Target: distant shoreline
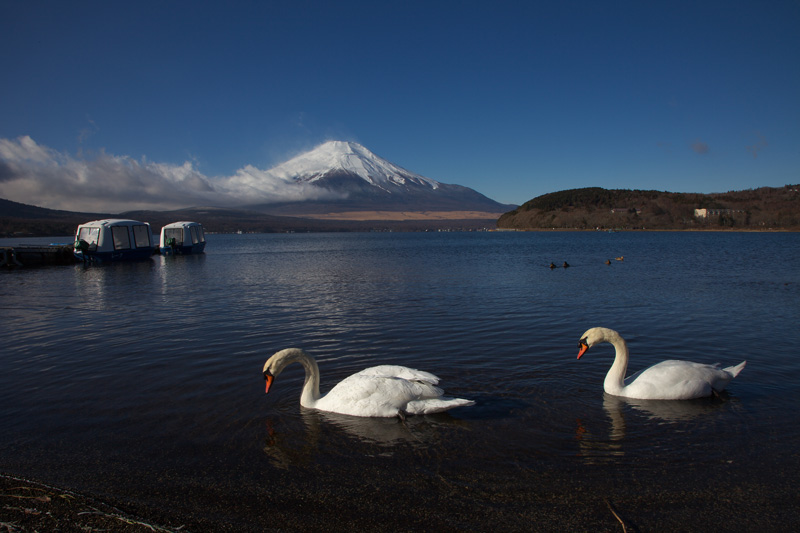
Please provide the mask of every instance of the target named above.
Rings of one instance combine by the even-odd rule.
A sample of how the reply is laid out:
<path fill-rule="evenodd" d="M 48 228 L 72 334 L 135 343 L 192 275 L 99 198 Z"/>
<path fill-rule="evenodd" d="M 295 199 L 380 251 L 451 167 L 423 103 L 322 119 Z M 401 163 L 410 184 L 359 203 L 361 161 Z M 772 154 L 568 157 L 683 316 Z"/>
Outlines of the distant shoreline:
<path fill-rule="evenodd" d="M 586 232 L 609 233 L 636 232 L 712 232 L 739 233 L 783 233 L 800 232 L 800 228 L 781 228 L 777 229 L 773 228 L 764 229 L 724 228 L 697 228 L 675 229 L 616 229 L 612 230 L 602 229 L 562 228 L 537 228 L 523 229 L 501 228 L 490 231 L 495 232 Z"/>
<path fill-rule="evenodd" d="M 800 228 L 773 228 L 763 229 L 741 228 L 710 228 L 664 229 L 623 229 L 605 230 L 574 228 L 530 228 L 526 229 L 504 228 L 481 228 L 477 226 L 470 225 L 462 229 L 454 228 L 421 228 L 415 229 L 399 227 L 383 227 L 344 229 L 338 230 L 314 229 L 263 231 L 242 229 L 242 234 L 312 233 L 371 233 L 377 231 L 385 231 L 401 233 L 450 232 L 486 232 L 490 233 L 537 232 L 583 232 L 612 233 L 635 232 L 641 233 L 654 232 L 717 233 L 793 233 L 800 232 Z M 0 235 L 0 239 L 18 241 L 31 238 L 62 238 L 67 237 L 72 240 L 73 235 L 60 232 L 54 233 L 18 233 Z M 233 235 L 239 233 L 234 231 L 206 231 L 206 235 Z M 458 219 L 450 222 L 458 222 L 464 220 Z"/>

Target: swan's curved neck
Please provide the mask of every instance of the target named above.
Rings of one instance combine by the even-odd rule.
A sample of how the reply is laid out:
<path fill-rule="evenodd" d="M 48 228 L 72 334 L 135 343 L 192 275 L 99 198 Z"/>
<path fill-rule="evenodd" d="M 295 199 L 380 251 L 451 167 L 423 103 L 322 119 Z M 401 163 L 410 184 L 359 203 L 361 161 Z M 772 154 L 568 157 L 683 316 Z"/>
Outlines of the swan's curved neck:
<path fill-rule="evenodd" d="M 319 389 L 320 377 L 318 365 L 315 360 L 301 349 L 291 348 L 282 351 L 276 354 L 269 360 L 265 366 L 265 371 L 272 371 L 274 377 L 278 375 L 289 365 L 296 362 L 301 364 L 305 370 L 305 378 L 300 401 L 301 405 L 305 407 L 314 407 L 320 396 Z"/>
<path fill-rule="evenodd" d="M 606 336 L 606 341 L 610 343 L 614 346 L 616 353 L 615 359 L 605 378 L 604 389 L 608 394 L 618 394 L 625 387 L 624 380 L 627 368 L 629 356 L 627 345 L 624 339 L 616 334 Z"/>
<path fill-rule="evenodd" d="M 315 360 L 307 355 L 303 354 L 304 356 L 297 359 L 298 362 L 302 364 L 305 370 L 305 378 L 300 400 L 301 406 L 309 408 L 313 407 L 320 398 L 319 386 L 320 382 L 320 375 L 318 366 Z"/>

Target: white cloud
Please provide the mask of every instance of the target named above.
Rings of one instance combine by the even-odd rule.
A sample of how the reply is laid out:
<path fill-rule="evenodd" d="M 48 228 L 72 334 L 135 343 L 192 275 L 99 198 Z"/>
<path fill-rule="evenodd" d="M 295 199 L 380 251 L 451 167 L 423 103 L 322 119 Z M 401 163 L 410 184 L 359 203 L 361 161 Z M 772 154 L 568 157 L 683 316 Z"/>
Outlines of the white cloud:
<path fill-rule="evenodd" d="M 49 163 L 56 162 L 59 158 L 58 152 L 45 147 L 39 146 L 33 139 L 28 136 L 23 136 L 14 141 L 10 141 L 6 139 L 0 139 L 0 159 L 11 161 L 21 161 L 26 160 L 32 163 L 47 165 Z"/>
<path fill-rule="evenodd" d="M 196 206 L 239 206 L 251 204 L 301 200 L 320 197 L 320 189 L 310 185 L 287 181 L 257 168 L 247 165 L 230 177 L 210 178 L 198 171 L 191 162 L 175 165 L 101 153 L 93 158 L 78 158 L 38 144 L 27 135 L 13 140 L 0 139 L 0 197 L 19 202 L 50 208 L 77 211 L 118 213 L 130 210 L 147 209 L 163 210 Z"/>
<path fill-rule="evenodd" d="M 297 183 L 283 178 L 269 171 L 261 170 L 247 164 L 234 175 L 221 181 L 220 185 L 231 195 L 236 197 L 270 199 L 274 202 L 276 197 L 281 201 L 298 201 L 331 197 L 331 195 L 322 189 L 306 183 Z"/>

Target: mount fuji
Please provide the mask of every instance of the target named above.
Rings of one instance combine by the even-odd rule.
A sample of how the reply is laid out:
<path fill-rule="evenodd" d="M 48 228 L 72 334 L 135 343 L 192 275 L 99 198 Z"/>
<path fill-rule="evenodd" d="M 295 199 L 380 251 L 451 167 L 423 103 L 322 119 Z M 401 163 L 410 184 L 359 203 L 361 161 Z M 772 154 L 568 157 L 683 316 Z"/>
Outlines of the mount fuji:
<path fill-rule="evenodd" d="M 267 171 L 272 178 L 299 186 L 308 192 L 309 199 L 294 202 L 262 203 L 249 208 L 276 215 L 314 215 L 363 212 L 410 212 L 423 213 L 469 212 L 474 219 L 476 212 L 493 218 L 517 206 L 499 203 L 467 187 L 442 183 L 407 170 L 380 157 L 356 142 L 329 141 Z"/>

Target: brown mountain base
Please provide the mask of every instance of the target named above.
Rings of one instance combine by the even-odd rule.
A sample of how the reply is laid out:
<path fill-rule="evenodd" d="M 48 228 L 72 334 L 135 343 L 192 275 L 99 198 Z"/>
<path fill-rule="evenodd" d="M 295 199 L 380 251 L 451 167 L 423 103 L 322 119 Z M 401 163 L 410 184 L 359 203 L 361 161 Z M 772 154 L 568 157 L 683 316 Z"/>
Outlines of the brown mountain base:
<path fill-rule="evenodd" d="M 299 214 L 293 216 L 311 219 L 326 220 L 361 221 L 396 221 L 419 220 L 466 220 L 487 219 L 496 220 L 503 213 L 495 213 L 471 211 L 422 211 L 418 212 L 412 211 L 351 211 L 353 212 Z"/>

